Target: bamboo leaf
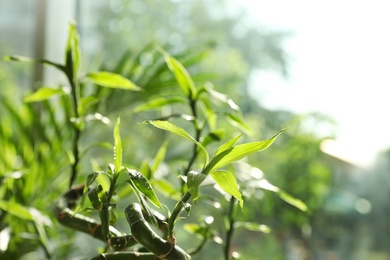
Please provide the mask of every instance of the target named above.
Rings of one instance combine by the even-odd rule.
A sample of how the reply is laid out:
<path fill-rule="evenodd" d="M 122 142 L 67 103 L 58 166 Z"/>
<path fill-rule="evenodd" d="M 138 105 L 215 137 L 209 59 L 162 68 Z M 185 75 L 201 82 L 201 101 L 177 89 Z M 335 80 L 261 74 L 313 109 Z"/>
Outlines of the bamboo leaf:
<path fill-rule="evenodd" d="M 197 141 L 189 134 L 183 129 L 167 121 L 153 120 L 147 122 L 149 123 L 156 127 L 160 129 L 165 130 L 177 135 L 185 138 L 193 142 L 194 143 L 201 149 L 205 156 L 206 160 L 205 164 L 207 164 L 209 160 L 209 156 L 207 151 L 203 146 L 202 144 Z"/>
<path fill-rule="evenodd" d="M 74 22 L 70 22 L 69 24 L 68 31 L 68 38 L 65 53 L 65 65 L 68 71 L 72 73 L 72 79 L 76 79 L 77 77 L 77 71 L 79 66 L 80 60 L 79 38 L 77 30 L 77 27 Z"/>
<path fill-rule="evenodd" d="M 11 215 L 27 221 L 33 221 L 40 224 L 48 226 L 52 225 L 51 224 L 50 218 L 48 217 L 38 210 L 34 208 L 28 207 L 26 207 L 16 202 L 10 201 L 6 201 L 0 200 L 0 209 L 7 212 Z"/>
<path fill-rule="evenodd" d="M 239 111 L 240 109 L 238 105 L 230 98 L 226 95 L 217 91 L 214 90 L 212 85 L 213 84 L 209 83 L 204 86 L 204 87 L 207 92 L 213 97 L 227 104 L 234 110 Z"/>
<path fill-rule="evenodd" d="M 206 167 L 204 171 L 206 174 L 229 164 L 235 162 L 244 158 L 250 154 L 260 151 L 264 150 L 270 146 L 274 141 L 284 130 L 284 128 L 271 138 L 266 140 L 255 142 L 248 143 L 235 146 L 225 149 L 226 150 L 219 149 L 219 153 L 215 155 Z"/>
<path fill-rule="evenodd" d="M 99 197 L 99 191 L 100 193 L 103 189 L 101 185 L 100 184 L 96 187 L 89 188 L 88 193 L 87 191 L 89 199 L 94 209 L 99 210 L 102 208 L 102 202 L 100 198 Z"/>
<path fill-rule="evenodd" d="M 250 222 L 236 222 L 234 225 L 235 228 L 241 227 L 246 229 L 250 231 L 254 231 L 258 232 L 269 233 L 271 232 L 271 228 L 268 226 L 267 225 Z"/>
<path fill-rule="evenodd" d="M 115 165 L 114 172 L 117 173 L 121 170 L 122 164 L 122 145 L 120 135 L 120 129 L 119 131 L 120 123 L 120 119 L 118 116 L 117 121 L 114 130 L 114 153 Z"/>
<path fill-rule="evenodd" d="M 166 154 L 168 143 L 169 142 L 164 142 L 164 143 L 160 148 L 154 158 L 153 165 L 151 167 L 151 171 L 152 173 L 156 172 L 159 166 L 164 159 Z"/>
<path fill-rule="evenodd" d="M 48 87 L 42 87 L 33 93 L 29 95 L 24 98 L 24 102 L 29 103 L 33 102 L 37 102 L 47 100 L 53 97 L 63 95 L 67 93 L 61 89 L 56 89 Z"/>
<path fill-rule="evenodd" d="M 239 115 L 235 114 L 228 114 L 227 117 L 227 121 L 228 119 L 229 123 L 236 127 L 245 131 L 248 135 L 252 135 L 253 133 L 253 131 L 252 130 L 244 120 L 240 114 Z"/>
<path fill-rule="evenodd" d="M 177 103 L 186 103 L 186 100 L 180 97 L 160 97 L 162 98 L 157 98 L 149 101 L 149 102 L 144 103 L 134 109 L 134 112 L 138 113 L 139 112 L 154 109 L 160 108 L 166 105 Z"/>
<path fill-rule="evenodd" d="M 46 65 L 52 66 L 60 70 L 61 71 L 65 72 L 65 68 L 63 65 L 44 59 L 34 59 L 22 56 L 14 55 L 10 56 L 5 56 L 3 59 L 6 61 L 13 61 L 29 63 L 40 63 Z"/>
<path fill-rule="evenodd" d="M 231 139 L 227 142 L 220 146 L 216 151 L 214 155 L 214 157 L 221 153 L 221 152 L 229 149 L 234 146 L 237 142 L 242 136 L 242 134 L 239 135 Z"/>
<path fill-rule="evenodd" d="M 282 190 L 279 190 L 278 194 L 280 198 L 284 200 L 284 201 L 297 208 L 301 210 L 302 211 L 307 211 L 308 209 L 306 204 L 300 200 L 296 198 L 295 198 L 289 194 Z"/>
<path fill-rule="evenodd" d="M 0 209 L 1 209 L 9 213 L 9 214 L 24 220 L 31 221 L 33 221 L 32 215 L 31 214 L 27 208 L 15 202 L 9 201 L 0 201 Z"/>
<path fill-rule="evenodd" d="M 162 206 L 157 197 L 152 187 L 149 182 L 141 173 L 134 170 L 127 169 L 132 187 L 144 195 L 156 206 L 160 208 L 162 207 Z"/>
<path fill-rule="evenodd" d="M 224 191 L 233 196 L 237 199 L 239 200 L 240 207 L 243 208 L 243 201 L 240 191 L 239 193 L 238 185 L 234 176 L 231 172 L 223 170 L 218 170 L 220 171 L 214 171 L 210 173 L 211 176 L 215 181 Z"/>
<path fill-rule="evenodd" d="M 138 91 L 141 89 L 138 86 L 128 79 L 124 77 L 119 74 L 103 71 L 99 72 L 91 72 L 86 75 L 86 78 L 95 84 L 99 85 L 103 87 L 121 89 L 122 89 Z"/>
<path fill-rule="evenodd" d="M 195 98 L 196 94 L 196 90 L 195 85 L 191 77 L 188 72 L 181 63 L 165 51 L 160 48 L 159 47 L 159 51 L 164 55 L 164 58 L 168 66 L 171 71 L 175 76 L 176 80 L 183 91 L 187 97 L 191 98 Z"/>
<path fill-rule="evenodd" d="M 257 182 L 256 186 L 263 189 L 274 192 L 283 200 L 293 206 L 303 211 L 307 211 L 308 209 L 306 204 L 300 200 L 296 198 L 284 191 L 268 182 L 266 179 L 263 179 L 258 182 Z"/>
<path fill-rule="evenodd" d="M 198 199 L 198 192 L 200 184 L 201 184 L 206 177 L 207 175 L 198 172 L 192 171 L 190 171 L 187 176 L 187 185 L 188 189 L 192 196 L 194 203 L 196 203 Z"/>

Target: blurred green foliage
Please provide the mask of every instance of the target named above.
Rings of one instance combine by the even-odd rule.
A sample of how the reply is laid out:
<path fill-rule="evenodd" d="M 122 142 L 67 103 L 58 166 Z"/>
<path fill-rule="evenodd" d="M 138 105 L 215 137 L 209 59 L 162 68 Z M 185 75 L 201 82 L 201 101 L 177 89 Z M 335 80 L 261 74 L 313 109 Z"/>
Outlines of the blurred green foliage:
<path fill-rule="evenodd" d="M 284 126 L 291 125 L 275 145 L 260 156 L 252 156 L 229 170 L 236 173 L 245 203 L 245 211 L 232 212 L 230 198 L 218 200 L 219 195 L 211 185 L 203 187 L 199 202 L 188 218 L 188 223 L 205 223 L 206 216 L 213 216 L 212 228 L 200 236 L 199 243 L 206 236 L 218 243 L 224 240 L 229 226 L 226 217 L 235 215 L 234 223 L 259 223 L 265 225 L 256 227 L 245 225 L 238 227 L 231 246 L 238 251 L 243 259 L 263 255 L 284 258 L 283 238 L 292 233 L 302 237 L 302 227 L 309 224 L 320 209 L 330 181 L 330 171 L 318 147 L 322 138 L 306 127 L 305 122 L 318 119 L 322 123 L 329 124 L 318 115 L 299 117 L 284 111 L 267 111 L 246 93 L 246 80 L 253 69 L 277 69 L 286 74 L 286 59 L 281 43 L 286 34 L 263 31 L 242 25 L 239 12 L 222 18 L 211 5 L 218 5 L 220 1 L 149 1 L 118 1 L 96 4 L 100 17 L 97 23 L 86 24 L 81 30 L 85 40 L 82 44 L 88 56 L 96 58 L 95 52 L 107 49 L 102 58 L 103 62 L 88 63 L 88 59 L 82 60 L 81 70 L 102 70 L 120 74 L 144 90 L 129 94 L 124 90 L 97 87 L 81 77 L 80 94 L 83 98 L 85 127 L 79 141 L 81 154 L 76 183 L 83 183 L 91 171 L 106 170 L 108 162 L 112 162 L 112 123 L 120 112 L 124 166 L 145 171 L 155 160 L 156 153 L 168 141 L 165 159 L 157 173 L 164 177 L 159 183 L 156 179 L 154 184 L 158 193 L 166 197 L 166 204 L 172 206 L 172 199 L 180 198 L 180 181 L 176 177 L 190 158 L 193 148 L 182 143 L 166 132 L 154 130 L 138 123 L 151 119 L 163 119 L 176 113 L 190 115 L 191 111 L 183 102 L 174 76 L 167 67 L 163 57 L 154 44 L 159 43 L 188 69 L 196 86 L 203 85 L 228 95 L 212 102 L 204 98 L 202 110 L 213 134 L 204 139 L 224 141 L 240 132 L 249 133 L 242 140 L 258 140 L 272 135 Z M 94 247 L 86 250 L 81 237 L 57 225 L 50 206 L 67 189 L 72 160 L 72 140 L 74 136 L 74 125 L 67 120 L 72 117 L 72 104 L 63 96 L 39 103 L 21 103 L 20 94 L 27 97 L 26 93 L 15 93 L 14 80 L 6 74 L 0 79 L 7 91 L 2 94 L 0 139 L 1 145 L 0 170 L 1 178 L 0 199 L 0 235 L 2 239 L 10 238 L 7 250 L 0 252 L 4 258 L 50 258 L 54 259 L 84 257 L 97 253 Z M 284 201 L 283 192 L 300 199 L 291 203 L 305 202 L 310 210 L 306 215 Z M 176 237 L 183 247 L 188 248 L 194 245 L 194 236 L 180 232 Z M 282 192 L 271 192 L 258 183 L 265 178 L 279 187 Z M 221 253 L 212 246 L 206 245 L 207 256 L 221 257 Z M 94 34 L 98 34 L 98 48 L 86 48 L 92 44 L 86 39 Z M 231 97 L 242 110 L 231 113 L 232 105 L 226 97 Z M 123 199 L 131 193 L 128 186 L 117 195 Z M 173 117 L 175 124 L 188 129 L 188 124 Z M 218 145 L 211 142 L 208 148 L 214 152 Z M 205 253 L 200 252 L 196 257 L 204 259 Z M 254 231 L 268 232 L 270 227 L 272 235 L 260 233 Z M 125 218 L 118 213 L 118 223 Z M 181 32 L 180 28 L 188 28 L 186 33 Z M 189 131 L 194 137 L 197 130 Z M 261 245 L 250 243 L 254 240 Z M 103 247 L 100 242 L 95 247 Z"/>

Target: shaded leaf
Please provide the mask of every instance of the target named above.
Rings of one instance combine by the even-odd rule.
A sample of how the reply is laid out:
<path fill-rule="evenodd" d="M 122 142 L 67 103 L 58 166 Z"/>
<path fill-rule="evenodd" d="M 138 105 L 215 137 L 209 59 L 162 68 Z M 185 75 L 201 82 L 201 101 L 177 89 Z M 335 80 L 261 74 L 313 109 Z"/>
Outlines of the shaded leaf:
<path fill-rule="evenodd" d="M 118 74 L 109 72 L 102 71 L 100 72 L 91 72 L 86 75 L 87 80 L 88 79 L 95 84 L 105 87 L 109 88 L 124 89 L 137 91 L 141 89 L 138 86 L 128 79 Z"/>
<path fill-rule="evenodd" d="M 130 179 L 130 184 L 149 199 L 152 203 L 158 207 L 162 207 L 152 187 L 149 182 L 141 173 L 134 170 L 127 169 Z"/>
<path fill-rule="evenodd" d="M 239 191 L 238 186 L 236 180 L 234 176 L 231 172 L 223 170 L 219 170 L 221 171 L 214 171 L 210 173 L 211 176 L 220 187 L 226 192 L 234 197 L 239 200 L 240 207 L 242 208 L 243 206 L 243 200 L 240 192 Z"/>
<path fill-rule="evenodd" d="M 201 184 L 206 177 L 208 175 L 193 171 L 190 171 L 187 176 L 187 183 L 188 191 L 191 193 L 194 203 L 196 203 L 198 199 L 198 193 L 200 184 Z"/>
<path fill-rule="evenodd" d="M 88 175 L 87 178 L 86 185 L 87 187 L 91 185 L 92 185 L 92 184 L 100 174 L 105 174 L 105 172 L 101 171 L 97 171 L 99 172 L 94 172 Z"/>
<path fill-rule="evenodd" d="M 204 137 L 202 141 L 202 145 L 205 147 L 209 144 L 215 141 L 221 141 L 223 137 L 225 134 L 225 129 L 217 129 L 214 131 L 209 133 Z"/>
<path fill-rule="evenodd" d="M 80 59 L 79 38 L 77 30 L 77 27 L 74 22 L 70 22 L 69 24 L 68 31 L 68 37 L 65 54 L 65 67 L 66 65 L 68 75 L 70 75 L 69 73 L 71 73 L 71 79 L 75 80 L 77 77 L 77 72 L 79 65 Z"/>
<path fill-rule="evenodd" d="M 94 209 L 99 210 L 102 208 L 102 202 L 100 199 L 98 194 L 103 190 L 102 186 L 100 184 L 96 187 L 93 187 L 88 190 L 88 196 L 91 203 Z"/>

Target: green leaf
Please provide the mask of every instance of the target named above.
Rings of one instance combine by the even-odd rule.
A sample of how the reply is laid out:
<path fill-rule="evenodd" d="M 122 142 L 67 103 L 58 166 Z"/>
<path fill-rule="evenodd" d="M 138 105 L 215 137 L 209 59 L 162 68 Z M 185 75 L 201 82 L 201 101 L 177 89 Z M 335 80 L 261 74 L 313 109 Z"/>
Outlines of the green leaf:
<path fill-rule="evenodd" d="M 195 85 L 191 77 L 188 72 L 181 63 L 165 51 L 160 48 L 159 47 L 159 51 L 164 55 L 164 58 L 170 70 L 174 73 L 176 80 L 186 96 L 192 99 L 196 97 L 196 90 Z"/>
<path fill-rule="evenodd" d="M 53 97 L 63 95 L 67 93 L 61 89 L 56 89 L 48 87 L 42 87 L 30 95 L 29 95 L 24 98 L 24 102 L 29 103 L 33 102 L 37 102 L 47 100 Z"/>
<path fill-rule="evenodd" d="M 185 138 L 193 142 L 194 143 L 201 149 L 205 156 L 206 160 L 205 164 L 207 164 L 209 160 L 209 156 L 207 151 L 202 145 L 202 144 L 197 141 L 189 134 L 183 129 L 167 121 L 153 120 L 147 122 L 160 129 L 162 129 L 168 131 L 177 135 Z"/>
<path fill-rule="evenodd" d="M 93 183 L 100 174 L 105 174 L 105 172 L 101 171 L 96 171 L 98 172 L 94 172 L 88 175 L 87 178 L 86 185 L 87 187 L 93 184 Z"/>
<path fill-rule="evenodd" d="M 209 144 L 216 141 L 221 141 L 223 137 L 225 134 L 225 129 L 217 129 L 213 131 L 208 133 L 207 135 L 203 137 L 202 144 L 205 147 Z"/>
<path fill-rule="evenodd" d="M 7 212 L 7 213 L 11 215 L 27 221 L 33 221 L 37 223 L 48 226 L 52 225 L 50 219 L 38 210 L 34 208 L 28 207 L 26 207 L 16 202 L 10 201 L 6 201 L 0 200 L 0 209 Z"/>
<path fill-rule="evenodd" d="M 274 141 L 284 130 L 284 128 L 271 138 L 266 140 L 238 145 L 224 150 L 218 148 L 218 152 L 212 159 L 206 167 L 204 171 L 206 174 L 214 170 L 225 166 L 231 163 L 235 162 L 244 158 L 250 154 L 260 151 L 264 150 L 270 146 Z"/>
<path fill-rule="evenodd" d="M 300 200 L 296 198 L 295 198 L 284 191 L 283 190 L 279 190 L 278 194 L 280 198 L 284 200 L 284 201 L 297 208 L 301 210 L 302 211 L 307 211 L 308 209 L 306 204 Z"/>
<path fill-rule="evenodd" d="M 184 229 L 188 232 L 194 234 L 200 233 L 199 232 L 201 229 L 202 231 L 202 226 L 201 226 L 198 224 L 190 223 L 192 224 L 184 224 Z"/>
<path fill-rule="evenodd" d="M 166 154 L 168 144 L 167 140 L 160 148 L 154 158 L 153 165 L 151 167 L 151 172 L 153 173 L 157 171 L 159 166 L 164 159 Z"/>
<path fill-rule="evenodd" d="M 82 115 L 84 111 L 86 111 L 93 105 L 99 102 L 99 99 L 95 96 L 86 96 L 79 99 L 81 100 L 80 104 L 78 108 L 78 114 L 81 115 Z"/>
<path fill-rule="evenodd" d="M 73 80 L 77 78 L 77 71 L 79 66 L 80 58 L 79 42 L 79 38 L 77 30 L 77 26 L 72 22 L 69 23 L 68 32 L 68 37 L 65 54 L 65 64 L 68 73 L 72 73 L 71 75 Z"/>
<path fill-rule="evenodd" d="M 160 108 L 166 105 L 177 103 L 186 103 L 186 100 L 181 97 L 159 97 L 161 98 L 156 98 L 149 101 L 135 108 L 134 111 L 136 113 L 143 111 Z"/>
<path fill-rule="evenodd" d="M 180 199 L 178 191 L 174 185 L 173 185 L 168 181 L 164 179 L 154 179 L 150 182 L 152 182 L 154 187 L 156 188 L 165 195 L 173 199 Z"/>
<path fill-rule="evenodd" d="M 138 91 L 141 89 L 138 86 L 128 79 L 118 74 L 109 72 L 102 71 L 100 72 L 91 72 L 86 75 L 87 80 L 88 79 L 95 84 L 105 87 L 109 88 L 124 89 Z"/>
<path fill-rule="evenodd" d="M 0 201 L 0 209 L 1 209 L 9 213 L 9 214 L 24 220 L 31 221 L 33 221 L 32 215 L 31 214 L 27 208 L 15 202 L 9 201 Z"/>
<path fill-rule="evenodd" d="M 269 233 L 271 232 L 271 228 L 268 226 L 267 225 L 250 222 L 236 222 L 234 225 L 235 228 L 241 227 L 246 229 L 250 231 L 261 232 L 265 233 Z"/>
<path fill-rule="evenodd" d="M 303 211 L 307 211 L 308 209 L 306 204 L 300 200 L 296 198 L 295 198 L 284 191 L 268 182 L 266 179 L 263 179 L 259 181 L 256 186 L 263 189 L 271 191 L 277 193 L 280 198 L 291 205 Z"/>
<path fill-rule="evenodd" d="M 248 135 L 252 135 L 253 134 L 253 130 L 249 127 L 240 114 L 239 115 L 235 114 L 228 114 L 227 119 L 229 122 L 229 123 L 238 128 L 245 131 Z"/>
<path fill-rule="evenodd" d="M 102 186 L 100 184 L 96 187 L 89 188 L 88 192 L 88 196 L 91 203 L 94 209 L 99 210 L 102 208 L 102 202 L 100 199 L 98 194 L 103 190 Z"/>
<path fill-rule="evenodd" d="M 11 55 L 13 56 L 5 56 L 3 59 L 6 61 L 13 61 L 29 63 L 40 63 L 46 65 L 52 66 L 60 70 L 61 71 L 65 72 L 65 68 L 63 65 L 44 59 L 34 59 L 26 57 L 15 55 Z"/>
<path fill-rule="evenodd" d="M 200 184 L 201 184 L 206 177 L 207 175 L 198 172 L 192 171 L 190 171 L 187 176 L 187 183 L 188 191 L 191 193 L 194 203 L 196 203 L 198 199 L 198 192 Z"/>
<path fill-rule="evenodd" d="M 212 85 L 213 84 L 209 83 L 204 86 L 204 87 L 209 94 L 213 97 L 227 104 L 234 110 L 239 111 L 240 109 L 238 105 L 234 103 L 234 101 L 226 95 L 217 91 L 214 90 Z"/>
<path fill-rule="evenodd" d="M 162 207 L 152 187 L 149 182 L 141 173 L 134 170 L 127 169 L 130 179 L 130 183 L 134 189 L 135 187 L 137 191 L 138 191 L 144 195 L 155 205 L 160 208 Z"/>
<path fill-rule="evenodd" d="M 240 207 L 243 208 L 243 200 L 240 192 L 239 191 L 238 186 L 236 180 L 234 176 L 231 172 L 223 170 L 218 170 L 220 171 L 214 171 L 210 173 L 211 176 L 215 181 L 224 191 L 233 196 L 237 199 L 239 200 Z"/>
<path fill-rule="evenodd" d="M 122 145 L 120 135 L 120 129 L 119 131 L 120 123 L 120 119 L 118 116 L 117 121 L 114 130 L 114 153 L 115 165 L 114 172 L 117 173 L 121 170 L 122 164 Z"/>
<path fill-rule="evenodd" d="M 224 151 L 229 149 L 234 146 L 237 142 L 242 136 L 242 134 L 239 135 L 231 139 L 227 142 L 220 146 L 216 151 L 213 157 L 217 156 L 219 154 Z"/>

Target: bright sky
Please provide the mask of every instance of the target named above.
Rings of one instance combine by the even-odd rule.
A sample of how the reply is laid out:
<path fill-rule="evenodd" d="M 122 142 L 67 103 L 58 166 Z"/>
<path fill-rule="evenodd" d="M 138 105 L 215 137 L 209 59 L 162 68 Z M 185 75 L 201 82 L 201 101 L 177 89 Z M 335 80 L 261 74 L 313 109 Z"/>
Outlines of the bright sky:
<path fill-rule="evenodd" d="M 263 105 L 271 109 L 288 109 L 300 113 L 315 111 L 330 115 L 338 124 L 337 147 L 340 147 L 339 152 L 345 154 L 349 159 L 365 165 L 371 162 L 378 151 L 390 148 L 390 121 L 388 117 L 390 110 L 390 14 L 390 1 L 386 0 L 331 0 L 325 1 L 303 0 L 276 0 L 272 1 L 258 0 L 246 0 L 242 2 L 251 7 L 250 11 L 263 27 L 279 30 L 293 31 L 294 33 L 285 44 L 285 48 L 290 55 L 289 78 L 284 80 L 280 75 L 270 72 L 260 72 L 253 76 L 252 91 L 259 96 Z"/>

